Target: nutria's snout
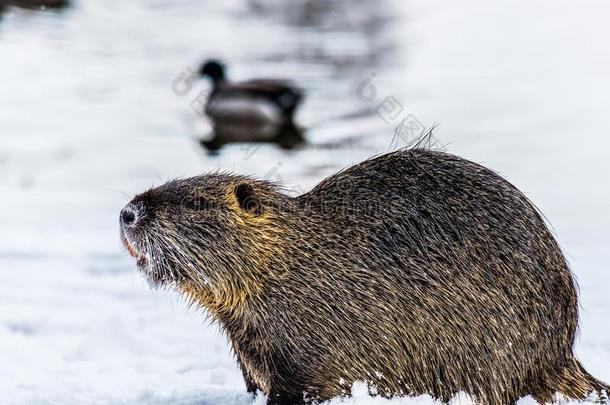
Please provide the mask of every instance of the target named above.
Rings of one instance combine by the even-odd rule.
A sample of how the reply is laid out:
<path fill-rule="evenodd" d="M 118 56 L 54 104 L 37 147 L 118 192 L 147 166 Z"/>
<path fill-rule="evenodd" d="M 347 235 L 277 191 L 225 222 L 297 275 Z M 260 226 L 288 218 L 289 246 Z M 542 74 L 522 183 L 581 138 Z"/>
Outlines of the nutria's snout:
<path fill-rule="evenodd" d="M 139 268 L 144 268 L 147 264 L 147 254 L 140 247 L 139 239 L 136 229 L 143 215 L 143 208 L 142 204 L 130 202 L 121 210 L 119 216 L 121 241 L 131 256 L 137 259 L 137 264 Z"/>
<path fill-rule="evenodd" d="M 138 219 L 137 209 L 131 203 L 121 210 L 120 215 L 120 221 L 122 226 L 129 227 L 134 226 Z"/>

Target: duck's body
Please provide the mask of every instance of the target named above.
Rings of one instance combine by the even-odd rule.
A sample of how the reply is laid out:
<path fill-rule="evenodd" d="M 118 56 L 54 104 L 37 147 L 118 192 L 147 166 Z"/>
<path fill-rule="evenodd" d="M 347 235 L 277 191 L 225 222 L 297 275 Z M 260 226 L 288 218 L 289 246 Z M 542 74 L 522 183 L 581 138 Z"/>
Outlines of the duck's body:
<path fill-rule="evenodd" d="M 209 61 L 204 64 L 200 71 L 201 76 L 208 77 L 212 80 L 213 87 L 205 107 L 205 114 L 216 124 L 264 125 L 269 124 L 281 125 L 293 122 L 294 113 L 302 98 L 302 92 L 291 82 L 287 80 L 269 79 L 257 79 L 234 83 L 227 81 L 225 77 L 224 68 L 219 62 Z"/>

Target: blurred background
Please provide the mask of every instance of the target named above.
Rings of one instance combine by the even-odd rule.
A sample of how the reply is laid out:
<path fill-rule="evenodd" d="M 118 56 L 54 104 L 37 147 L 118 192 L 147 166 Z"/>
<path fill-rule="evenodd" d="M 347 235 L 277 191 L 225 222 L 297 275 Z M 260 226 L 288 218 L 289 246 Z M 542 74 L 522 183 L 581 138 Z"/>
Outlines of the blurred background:
<path fill-rule="evenodd" d="M 132 195 L 172 178 L 194 175 L 221 168 L 280 182 L 296 194 L 307 190 L 329 174 L 379 153 L 409 144 L 421 129 L 436 125 L 435 140 L 447 150 L 495 169 L 528 195 L 547 217 L 580 283 L 582 314 L 576 352 L 590 373 L 610 382 L 610 293 L 609 173 L 610 93 L 609 3 L 602 1 L 533 0 L 519 5 L 511 1 L 366 0 L 231 0 L 212 2 L 189 0 L 75 0 L 66 9 L 31 10 L 5 6 L 0 17 L 0 402 L 15 404 L 130 404 L 181 403 L 229 405 L 251 403 L 224 336 L 174 293 L 151 291 L 122 247 L 118 236 L 118 213 Z M 223 59 L 233 80 L 267 77 L 292 79 L 307 95 L 296 117 L 306 142 L 289 150 L 270 143 L 232 143 L 211 154 L 199 142 L 210 134 L 210 124 L 202 113 L 201 95 L 210 89 L 209 83 L 193 77 L 203 59 Z"/>

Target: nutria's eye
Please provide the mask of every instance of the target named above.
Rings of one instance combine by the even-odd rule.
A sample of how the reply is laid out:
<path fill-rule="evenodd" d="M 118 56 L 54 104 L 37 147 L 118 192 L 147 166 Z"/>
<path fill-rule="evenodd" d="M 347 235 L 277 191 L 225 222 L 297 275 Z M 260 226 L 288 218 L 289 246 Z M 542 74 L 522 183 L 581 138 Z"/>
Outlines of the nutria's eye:
<path fill-rule="evenodd" d="M 210 202 L 206 199 L 204 197 L 196 196 L 185 201 L 185 205 L 188 209 L 197 210 L 202 210 L 209 209 L 211 206 Z"/>

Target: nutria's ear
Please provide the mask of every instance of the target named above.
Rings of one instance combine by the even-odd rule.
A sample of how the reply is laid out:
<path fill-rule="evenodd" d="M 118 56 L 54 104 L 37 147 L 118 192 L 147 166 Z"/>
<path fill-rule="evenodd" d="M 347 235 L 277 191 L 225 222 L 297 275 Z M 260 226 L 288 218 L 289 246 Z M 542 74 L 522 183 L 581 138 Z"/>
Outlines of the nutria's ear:
<path fill-rule="evenodd" d="M 263 210 L 262 204 L 259 197 L 251 184 L 245 183 L 241 183 L 236 186 L 234 190 L 237 201 L 241 209 L 250 213 L 257 216 L 262 214 Z"/>

